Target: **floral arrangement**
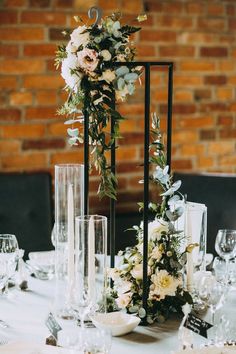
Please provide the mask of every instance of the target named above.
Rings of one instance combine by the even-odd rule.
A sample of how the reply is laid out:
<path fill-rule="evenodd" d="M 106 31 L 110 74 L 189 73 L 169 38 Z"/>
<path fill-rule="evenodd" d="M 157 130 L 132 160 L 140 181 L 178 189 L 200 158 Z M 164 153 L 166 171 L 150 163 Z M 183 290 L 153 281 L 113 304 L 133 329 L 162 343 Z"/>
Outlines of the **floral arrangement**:
<path fill-rule="evenodd" d="M 75 16 L 76 21 L 82 23 L 70 35 L 70 39 L 68 44 L 59 46 L 56 56 L 56 67 L 61 66 L 61 74 L 64 79 L 66 84 L 65 89 L 68 93 L 68 99 L 58 111 L 58 113 L 69 117 L 65 123 L 71 125 L 67 130 L 69 137 L 69 144 L 76 145 L 84 142 L 83 124 L 85 119 L 89 119 L 89 142 L 92 147 L 91 155 L 92 157 L 91 165 L 95 166 L 101 177 L 98 193 L 100 197 L 107 196 L 111 198 L 116 198 L 116 189 L 117 181 L 107 161 L 106 153 L 115 142 L 116 138 L 120 137 L 119 128 L 120 121 L 124 119 L 116 109 L 114 103 L 120 100 L 124 101 L 128 95 L 133 95 L 135 88 L 135 83 L 139 78 L 142 71 L 142 67 L 137 67 L 135 64 L 128 67 L 125 64 L 133 61 L 135 56 L 135 49 L 130 40 L 130 35 L 140 30 L 140 27 L 135 27 L 127 25 L 120 25 L 121 13 L 116 13 L 101 20 L 101 24 L 89 25 L 83 24 L 81 17 Z M 114 132 L 108 132 L 109 124 L 113 118 L 114 124 Z M 145 15 L 136 17 L 139 22 L 146 19 Z M 125 63 L 121 66 L 115 65 L 116 62 Z"/>
<path fill-rule="evenodd" d="M 148 223 L 148 282 L 149 288 L 148 305 L 147 314 L 142 307 L 143 267 L 143 226 L 141 221 L 140 226 L 133 226 L 133 230 L 137 232 L 137 244 L 133 247 L 126 248 L 125 251 L 120 251 L 119 255 L 121 259 L 119 266 L 109 270 L 110 276 L 114 282 L 113 288 L 109 289 L 110 293 L 108 299 L 110 309 L 119 308 L 121 309 L 126 308 L 129 313 L 138 313 L 141 318 L 147 316 L 147 322 L 162 321 L 167 318 L 170 312 L 175 312 L 182 313 L 182 306 L 186 303 L 192 303 L 192 299 L 189 293 L 184 290 L 183 277 L 183 268 L 186 261 L 186 253 L 191 252 L 194 245 L 188 245 L 188 247 L 181 251 L 181 245 L 183 238 L 182 232 L 176 230 L 174 224 L 184 211 L 183 206 L 184 199 L 179 190 L 182 181 L 173 182 L 173 177 L 168 173 L 168 169 L 164 147 L 161 141 L 161 136 L 159 126 L 159 120 L 154 114 L 152 122 L 154 140 L 150 147 L 151 152 L 150 159 L 150 163 L 157 165 L 155 170 L 150 179 L 154 184 L 158 185 L 161 190 L 161 203 L 149 203 L 150 212 L 154 213 L 154 219 Z M 143 209 L 143 203 L 139 203 L 140 209 Z"/>

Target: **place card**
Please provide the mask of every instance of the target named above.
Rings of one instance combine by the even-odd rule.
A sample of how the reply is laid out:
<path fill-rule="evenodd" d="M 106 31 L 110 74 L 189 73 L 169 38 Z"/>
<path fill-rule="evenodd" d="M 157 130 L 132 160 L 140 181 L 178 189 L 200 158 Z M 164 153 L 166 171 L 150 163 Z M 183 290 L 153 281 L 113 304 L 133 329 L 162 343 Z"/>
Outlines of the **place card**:
<path fill-rule="evenodd" d="M 207 330 L 214 326 L 212 325 L 207 322 L 196 316 L 191 313 L 189 313 L 184 323 L 184 327 L 185 327 L 194 332 L 206 338 L 207 338 Z"/>
<path fill-rule="evenodd" d="M 51 312 L 50 312 L 45 322 L 46 325 L 49 330 L 57 341 L 57 335 L 60 330 L 62 330 L 61 326 L 59 324 L 56 320 Z"/>

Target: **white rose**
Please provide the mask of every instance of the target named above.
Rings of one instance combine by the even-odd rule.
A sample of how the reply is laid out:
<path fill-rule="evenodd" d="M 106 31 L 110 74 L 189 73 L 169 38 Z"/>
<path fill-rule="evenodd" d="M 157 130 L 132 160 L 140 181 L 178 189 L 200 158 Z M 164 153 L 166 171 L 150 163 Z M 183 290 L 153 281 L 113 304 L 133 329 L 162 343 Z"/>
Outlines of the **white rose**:
<path fill-rule="evenodd" d="M 77 58 L 76 56 L 72 54 L 68 54 L 67 58 L 65 58 L 62 62 L 61 71 L 61 75 L 64 79 L 67 85 L 76 92 L 81 80 L 81 75 L 77 74 L 71 74 L 71 69 L 76 69 L 77 62 Z"/>
<path fill-rule="evenodd" d="M 76 46 L 78 48 L 81 44 L 84 47 L 88 44 L 89 40 L 89 32 L 86 31 L 87 27 L 84 25 L 82 26 L 80 26 L 73 31 L 70 36 L 71 37 L 71 41 L 72 45 Z"/>
<path fill-rule="evenodd" d="M 119 295 L 127 293 L 131 290 L 132 284 L 130 281 L 122 281 L 118 283 L 120 284 L 119 285 L 117 290 Z"/>
<path fill-rule="evenodd" d="M 108 277 L 109 277 L 113 280 L 118 280 L 120 278 L 119 273 L 119 271 L 115 268 L 109 268 L 107 272 L 108 273 Z"/>
<path fill-rule="evenodd" d="M 116 300 L 116 302 L 119 308 L 122 308 L 120 309 L 127 307 L 131 299 L 131 298 L 130 294 L 121 294 Z"/>
<path fill-rule="evenodd" d="M 148 233 L 149 239 L 154 240 L 155 240 L 159 241 L 161 237 L 162 232 L 168 233 L 167 232 L 169 231 L 168 222 L 167 222 L 163 220 L 159 220 L 155 219 L 155 220 L 149 223 L 148 226 Z"/>
<path fill-rule="evenodd" d="M 104 60 L 105 61 L 109 61 L 111 58 L 111 53 L 107 50 L 105 49 L 101 51 L 101 54 Z"/>
<path fill-rule="evenodd" d="M 109 83 L 113 81 L 116 77 L 115 72 L 109 69 L 108 69 L 104 71 L 100 77 L 98 77 L 98 80 L 101 80 L 99 81 L 103 80 Z"/>

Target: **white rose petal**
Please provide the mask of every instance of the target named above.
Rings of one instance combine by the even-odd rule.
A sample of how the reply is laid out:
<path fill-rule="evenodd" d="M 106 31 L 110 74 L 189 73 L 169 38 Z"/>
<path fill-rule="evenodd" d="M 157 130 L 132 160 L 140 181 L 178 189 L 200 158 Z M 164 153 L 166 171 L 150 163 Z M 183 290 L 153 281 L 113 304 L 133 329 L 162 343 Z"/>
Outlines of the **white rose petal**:
<path fill-rule="evenodd" d="M 107 50 L 105 49 L 101 51 L 101 54 L 104 60 L 105 61 L 109 61 L 111 58 L 112 57 L 110 52 Z"/>

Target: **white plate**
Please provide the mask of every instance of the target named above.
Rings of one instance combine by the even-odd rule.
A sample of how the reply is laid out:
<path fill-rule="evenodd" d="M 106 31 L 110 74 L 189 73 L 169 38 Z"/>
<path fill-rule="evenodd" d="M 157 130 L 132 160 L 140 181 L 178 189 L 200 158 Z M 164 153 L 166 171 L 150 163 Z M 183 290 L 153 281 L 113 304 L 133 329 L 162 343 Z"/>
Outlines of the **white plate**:
<path fill-rule="evenodd" d="M 101 329 L 110 330 L 113 337 L 114 336 L 120 336 L 126 334 L 130 332 L 136 328 L 140 322 L 140 318 L 137 317 L 133 315 L 127 314 L 120 312 L 112 312 L 110 313 L 98 313 L 95 315 L 91 317 L 91 319 L 93 323 L 96 327 Z"/>

